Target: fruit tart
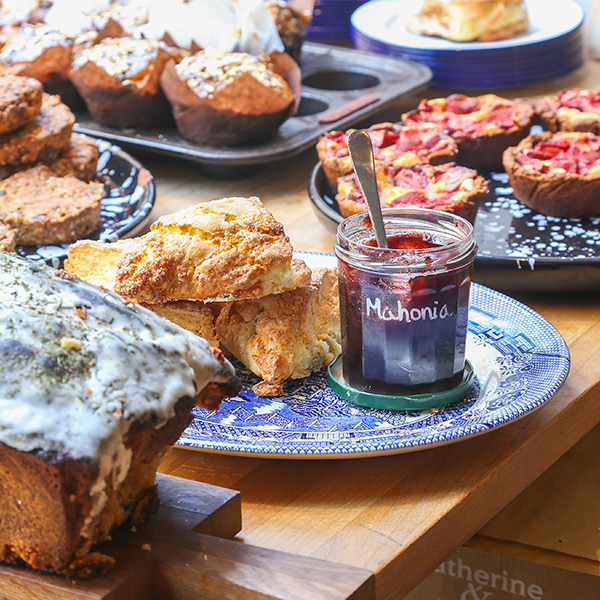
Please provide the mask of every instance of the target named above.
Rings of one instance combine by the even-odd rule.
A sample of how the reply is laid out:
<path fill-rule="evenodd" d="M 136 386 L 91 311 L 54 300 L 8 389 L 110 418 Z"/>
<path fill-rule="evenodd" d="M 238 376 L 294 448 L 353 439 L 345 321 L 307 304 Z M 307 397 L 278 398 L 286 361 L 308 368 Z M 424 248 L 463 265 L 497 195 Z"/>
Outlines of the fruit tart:
<path fill-rule="evenodd" d="M 160 76 L 168 60 L 179 61 L 182 55 L 179 49 L 169 48 L 163 42 L 151 40 L 122 37 L 120 38 L 107 38 L 97 44 L 83 47 L 76 53 L 70 75 L 71 80 L 83 98 L 92 118 L 100 124 L 117 128 L 157 127 L 173 122 L 171 109 L 160 87 Z"/>
<path fill-rule="evenodd" d="M 544 97 L 536 106 L 538 112 L 544 128 L 552 132 L 561 131 L 585 131 L 600 135 L 600 91 L 593 91 L 573 88 L 563 90 L 557 94 Z"/>
<path fill-rule="evenodd" d="M 382 208 L 411 207 L 435 209 L 450 212 L 474 222 L 480 200 L 484 197 L 487 191 L 487 182 L 472 169 L 451 163 L 435 166 L 425 163 L 406 166 L 380 165 L 376 166 L 376 175 Z M 342 216 L 346 217 L 366 210 L 366 205 L 354 173 L 339 179 L 336 197 Z"/>
<path fill-rule="evenodd" d="M 456 143 L 452 137 L 446 134 L 434 123 L 422 123 L 406 126 L 395 123 L 379 123 L 366 130 L 372 141 L 375 162 L 401 166 L 423 162 L 439 164 L 453 160 L 457 150 Z M 330 131 L 321 137 L 316 148 L 325 173 L 331 185 L 336 188 L 338 178 L 351 173 L 353 169 L 348 149 L 347 141 L 348 135 L 354 130 L 344 131 Z"/>
<path fill-rule="evenodd" d="M 178 130 L 183 137 L 197 144 L 212 146 L 221 145 L 230 146 L 259 141 L 271 136 L 286 119 L 294 114 L 298 105 L 300 88 L 300 69 L 297 64 L 289 55 L 279 52 L 257 57 L 241 52 L 224 52 L 208 49 L 185 58 L 177 64 L 173 61 L 168 62 L 161 77 L 161 85 L 172 106 Z"/>
<path fill-rule="evenodd" d="M 447 97 L 421 101 L 418 108 L 403 115 L 402 120 L 406 125 L 426 122 L 435 123 L 447 131 L 456 141 L 458 148 L 457 163 L 479 170 L 490 170 L 502 168 L 502 153 L 507 147 L 515 145 L 529 133 L 534 115 L 533 105 L 524 100 L 509 100 L 492 94 L 470 97 L 460 94 L 454 94 Z"/>
<path fill-rule="evenodd" d="M 530 135 L 515 147 L 508 148 L 504 154 L 503 162 L 516 198 L 531 208 L 545 215 L 563 217 L 600 216 L 600 137 L 588 132 L 543 132 Z"/>

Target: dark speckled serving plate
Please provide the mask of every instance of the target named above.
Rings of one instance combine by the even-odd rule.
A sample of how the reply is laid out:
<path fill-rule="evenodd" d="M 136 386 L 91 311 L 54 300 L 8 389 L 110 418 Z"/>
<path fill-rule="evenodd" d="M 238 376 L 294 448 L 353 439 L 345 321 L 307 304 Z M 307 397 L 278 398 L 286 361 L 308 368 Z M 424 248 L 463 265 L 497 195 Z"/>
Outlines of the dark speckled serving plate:
<path fill-rule="evenodd" d="M 558 291 L 563 292 L 600 290 L 600 217 L 577 219 L 568 219 L 544 216 L 526 207 L 515 198 L 506 173 L 502 172 L 482 173 L 488 179 L 489 191 L 478 211 L 475 227 L 475 234 L 478 245 L 478 252 L 475 264 L 474 280 L 493 288 L 505 291 Z M 314 168 L 309 179 L 309 195 L 317 215 L 323 224 L 334 233 L 342 219 L 331 188 L 324 174 L 320 162 Z"/>

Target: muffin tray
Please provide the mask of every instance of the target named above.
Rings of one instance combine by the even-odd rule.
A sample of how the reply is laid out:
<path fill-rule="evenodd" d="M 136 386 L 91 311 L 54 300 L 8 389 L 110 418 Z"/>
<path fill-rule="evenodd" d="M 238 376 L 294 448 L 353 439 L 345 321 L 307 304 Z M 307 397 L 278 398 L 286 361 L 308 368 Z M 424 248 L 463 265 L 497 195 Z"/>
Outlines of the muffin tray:
<path fill-rule="evenodd" d="M 75 131 L 120 143 L 133 145 L 146 150 L 175 156 L 197 162 L 206 174 L 216 176 L 244 176 L 253 172 L 255 166 L 290 157 L 314 145 L 321 134 L 333 129 L 344 129 L 371 115 L 404 94 L 427 85 L 431 78 L 430 68 L 417 63 L 355 50 L 305 42 L 302 51 L 300 65 L 302 69 L 301 101 L 296 115 L 284 122 L 275 136 L 261 143 L 234 147 L 220 147 L 198 146 L 182 138 L 174 125 L 159 129 L 121 130 L 105 127 L 93 121 L 86 112 L 78 113 Z"/>

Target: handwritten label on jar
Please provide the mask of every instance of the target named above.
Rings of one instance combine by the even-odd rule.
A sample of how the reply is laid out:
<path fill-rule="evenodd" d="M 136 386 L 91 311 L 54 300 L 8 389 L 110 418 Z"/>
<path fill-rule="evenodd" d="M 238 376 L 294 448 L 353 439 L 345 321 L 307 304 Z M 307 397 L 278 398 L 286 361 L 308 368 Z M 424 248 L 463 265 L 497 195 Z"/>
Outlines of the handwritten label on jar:
<path fill-rule="evenodd" d="M 378 320 L 388 321 L 411 322 L 416 321 L 445 319 L 454 316 L 455 313 L 450 310 L 447 304 L 442 304 L 441 307 L 436 299 L 431 305 L 418 308 L 414 307 L 410 308 L 404 307 L 400 300 L 396 300 L 395 306 L 382 306 L 382 302 L 380 297 L 373 299 L 368 296 L 365 300 L 365 310 L 367 318 L 375 316 Z"/>

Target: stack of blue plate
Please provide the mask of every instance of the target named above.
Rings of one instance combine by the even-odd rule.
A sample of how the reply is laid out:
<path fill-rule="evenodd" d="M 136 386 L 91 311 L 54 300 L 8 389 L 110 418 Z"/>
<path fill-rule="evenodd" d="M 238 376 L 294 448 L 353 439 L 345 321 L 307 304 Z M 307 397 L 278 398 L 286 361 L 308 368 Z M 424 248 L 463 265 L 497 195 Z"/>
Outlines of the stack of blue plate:
<path fill-rule="evenodd" d="M 410 0 L 373 0 L 358 8 L 351 17 L 351 35 L 355 46 L 360 49 L 419 62 L 429 66 L 433 73 L 432 85 L 446 88 L 477 89 L 516 87 L 549 80 L 568 74 L 583 64 L 585 60 L 583 33 L 584 10 L 572 0 L 527 0 L 530 24 L 526 31 L 507 39 L 493 42 L 479 42 L 459 43 L 439 38 L 414 34 L 405 29 L 404 23 L 410 8 Z"/>
<path fill-rule="evenodd" d="M 367 1 L 365 0 L 315 0 L 312 21 L 307 34 L 307 39 L 311 41 L 330 43 L 351 43 L 350 26 L 350 18 L 354 11 Z"/>

